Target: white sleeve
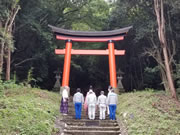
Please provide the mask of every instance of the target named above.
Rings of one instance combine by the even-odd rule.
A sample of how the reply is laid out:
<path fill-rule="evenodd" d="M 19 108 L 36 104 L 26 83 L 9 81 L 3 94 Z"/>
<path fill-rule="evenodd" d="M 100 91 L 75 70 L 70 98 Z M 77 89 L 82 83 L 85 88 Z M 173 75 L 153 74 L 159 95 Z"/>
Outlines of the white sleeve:
<path fill-rule="evenodd" d="M 73 100 L 74 105 L 75 103 L 75 95 L 74 93 Z"/>
<path fill-rule="evenodd" d="M 98 96 L 97 105 L 99 105 L 99 98 Z"/>
<path fill-rule="evenodd" d="M 106 104 L 109 105 L 109 94 L 106 99 Z"/>
<path fill-rule="evenodd" d="M 105 95 L 105 103 L 107 106 L 107 97 Z"/>
<path fill-rule="evenodd" d="M 97 101 L 97 97 L 95 95 L 95 105 Z"/>
<path fill-rule="evenodd" d="M 84 102 L 84 97 L 82 93 L 82 105 Z"/>

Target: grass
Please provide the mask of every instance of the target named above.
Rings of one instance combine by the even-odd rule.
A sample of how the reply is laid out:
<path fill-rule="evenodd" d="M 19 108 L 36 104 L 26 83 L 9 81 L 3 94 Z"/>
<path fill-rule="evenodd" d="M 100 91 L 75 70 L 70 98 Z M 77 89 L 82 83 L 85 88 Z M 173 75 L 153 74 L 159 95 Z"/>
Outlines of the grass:
<path fill-rule="evenodd" d="M 57 131 L 54 127 L 54 122 L 56 118 L 56 117 L 59 113 L 59 95 L 55 93 L 49 92 L 45 90 L 34 89 L 19 87 L 14 88 L 1 90 L 0 91 L 0 135 L 50 135 Z"/>
<path fill-rule="evenodd" d="M 54 93 L 43 90 L 26 88 L 22 86 L 17 85 L 13 83 L 8 83 L 2 84 L 0 81 L 0 135 L 49 135 L 53 134 L 57 132 L 54 125 L 55 120 L 59 113 L 59 94 Z M 175 102 L 174 100 L 168 97 L 165 93 L 161 91 L 159 92 L 151 90 L 138 92 L 130 93 L 126 93 L 119 96 L 119 102 L 117 110 L 118 110 L 117 115 L 121 120 L 127 128 L 128 135 L 180 135 L 180 103 Z"/>
<path fill-rule="evenodd" d="M 127 131 L 129 135 L 180 135 L 180 103 L 178 103 L 172 99 L 166 96 L 164 92 L 156 92 L 152 90 L 148 91 L 145 91 L 130 93 L 123 94 L 119 96 L 119 102 L 117 110 L 118 110 L 117 114 L 118 116 L 123 122 L 127 128 Z"/>

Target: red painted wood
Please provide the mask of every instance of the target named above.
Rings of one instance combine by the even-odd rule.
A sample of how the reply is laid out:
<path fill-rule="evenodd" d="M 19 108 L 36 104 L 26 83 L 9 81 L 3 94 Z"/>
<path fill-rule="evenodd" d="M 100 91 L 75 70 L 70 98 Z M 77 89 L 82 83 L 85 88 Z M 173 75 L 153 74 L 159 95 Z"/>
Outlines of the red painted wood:
<path fill-rule="evenodd" d="M 108 49 L 106 50 L 77 50 L 71 49 L 71 54 L 74 55 L 109 55 L 109 50 Z M 55 49 L 55 54 L 62 55 L 66 54 L 65 53 L 65 49 Z M 116 55 L 125 55 L 125 50 L 116 50 L 115 48 L 114 53 Z"/>
<path fill-rule="evenodd" d="M 66 42 L 66 47 L 64 61 L 63 75 L 62 86 L 69 86 L 69 80 L 70 72 L 71 54 L 72 42 Z"/>
<path fill-rule="evenodd" d="M 117 88 L 117 84 L 116 71 L 115 55 L 114 47 L 114 43 L 113 42 L 109 42 L 108 44 L 109 54 L 109 66 L 110 80 L 110 84 L 113 88 Z"/>
<path fill-rule="evenodd" d="M 89 37 L 90 38 L 84 37 L 85 38 L 81 37 L 75 37 L 71 36 L 73 37 L 68 36 L 56 35 L 56 39 L 61 40 L 69 40 L 83 42 L 106 42 L 110 40 L 115 41 L 124 40 L 124 36 L 110 37 L 93 37 L 95 38 Z"/>

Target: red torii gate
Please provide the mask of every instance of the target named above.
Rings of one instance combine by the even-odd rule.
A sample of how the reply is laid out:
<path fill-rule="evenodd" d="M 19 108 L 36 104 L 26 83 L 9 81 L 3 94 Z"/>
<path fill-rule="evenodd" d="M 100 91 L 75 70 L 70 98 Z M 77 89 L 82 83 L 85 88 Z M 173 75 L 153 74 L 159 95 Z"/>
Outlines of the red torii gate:
<path fill-rule="evenodd" d="M 132 26 L 123 28 L 121 29 L 109 31 L 98 31 L 92 32 L 88 31 L 77 31 L 67 30 L 52 26 L 53 25 L 47 25 L 51 28 L 55 35 L 57 40 L 66 40 L 66 48 L 64 49 L 55 49 L 55 54 L 61 55 L 63 54 L 65 55 L 64 60 L 63 76 L 62 81 L 62 86 L 69 86 L 70 67 L 71 57 L 72 53 L 74 55 L 109 55 L 109 64 L 110 80 L 110 84 L 113 88 L 117 88 L 116 71 L 115 55 L 125 55 L 125 50 L 118 50 L 114 49 L 114 41 L 116 41 L 123 40 L 128 31 L 132 28 Z M 108 42 L 108 49 L 104 50 L 76 50 L 72 49 L 72 41 L 85 42 Z"/>

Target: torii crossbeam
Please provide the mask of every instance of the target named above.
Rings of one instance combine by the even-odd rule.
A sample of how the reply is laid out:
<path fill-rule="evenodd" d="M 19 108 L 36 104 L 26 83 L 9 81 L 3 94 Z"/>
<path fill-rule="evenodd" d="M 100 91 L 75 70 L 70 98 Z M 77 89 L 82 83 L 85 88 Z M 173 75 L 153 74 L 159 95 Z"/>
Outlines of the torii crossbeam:
<path fill-rule="evenodd" d="M 116 30 L 108 31 L 94 31 L 96 32 L 88 31 L 77 31 L 67 30 L 52 26 L 53 25 L 49 25 L 50 29 L 51 28 L 55 35 L 57 40 L 66 40 L 66 48 L 64 49 L 55 49 L 55 53 L 59 55 L 65 55 L 64 59 L 63 78 L 62 82 L 62 86 L 69 86 L 70 65 L 71 59 L 71 55 L 108 55 L 109 57 L 109 66 L 110 80 L 110 84 L 113 88 L 117 88 L 116 71 L 115 55 L 125 55 L 125 50 L 118 50 L 114 49 L 114 41 L 116 41 L 123 40 L 130 28 L 131 30 L 132 26 Z M 108 42 L 108 49 L 104 50 L 76 50 L 72 49 L 72 41 L 85 42 Z"/>
<path fill-rule="evenodd" d="M 104 50 L 77 50 L 71 49 L 71 54 L 74 55 L 109 55 L 109 50 L 108 49 Z M 55 54 L 60 55 L 64 55 L 65 53 L 65 49 L 55 49 Z M 114 53 L 116 55 L 125 55 L 125 50 L 116 50 L 115 48 Z"/>

